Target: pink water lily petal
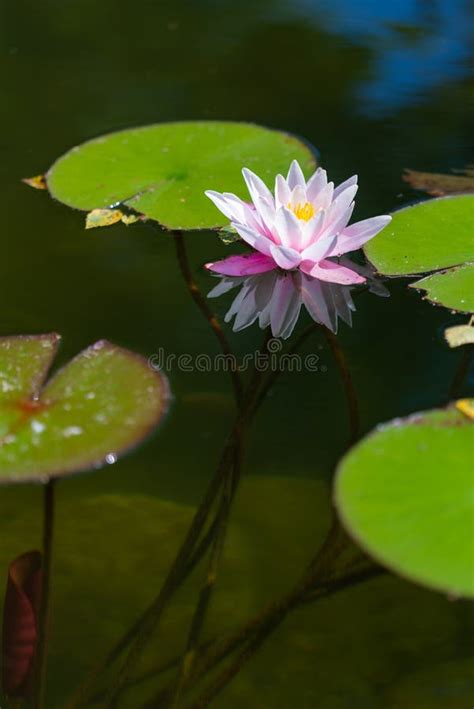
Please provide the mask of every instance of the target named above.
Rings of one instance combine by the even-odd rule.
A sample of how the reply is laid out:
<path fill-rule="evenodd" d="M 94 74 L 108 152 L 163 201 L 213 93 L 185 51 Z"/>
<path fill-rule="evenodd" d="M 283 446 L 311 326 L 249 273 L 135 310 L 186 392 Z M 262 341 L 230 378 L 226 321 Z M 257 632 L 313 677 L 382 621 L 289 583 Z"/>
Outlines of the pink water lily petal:
<path fill-rule="evenodd" d="M 280 267 L 286 270 L 290 270 L 297 267 L 301 261 L 301 255 L 294 249 L 283 246 L 273 245 L 270 248 L 270 254 Z"/>
<path fill-rule="evenodd" d="M 326 217 L 326 213 L 325 210 L 319 210 L 310 220 L 303 225 L 303 235 L 301 243 L 301 249 L 302 251 L 315 241 L 320 238 Z"/>
<path fill-rule="evenodd" d="M 331 252 L 336 244 L 337 238 L 336 236 L 329 236 L 320 239 L 308 247 L 302 252 L 301 256 L 303 260 L 301 266 L 303 271 L 308 272 L 312 269 L 310 265 L 309 269 L 306 261 L 313 265 L 325 258 L 327 254 Z"/>
<path fill-rule="evenodd" d="M 298 250 L 302 237 L 302 232 L 300 224 L 300 220 L 298 220 L 294 213 L 284 206 L 282 206 L 277 211 L 275 221 L 275 227 L 281 240 L 283 246 Z"/>
<path fill-rule="evenodd" d="M 343 230 L 345 228 L 351 217 L 354 209 L 355 203 L 353 202 L 343 211 L 339 212 L 336 218 L 330 224 L 326 218 L 324 226 L 319 237 L 320 240 L 330 235 L 338 237 Z"/>
<path fill-rule="evenodd" d="M 291 191 L 298 185 L 302 187 L 306 187 L 306 181 L 303 173 L 299 164 L 296 160 L 293 160 L 290 167 L 287 178 L 287 182 Z"/>
<path fill-rule="evenodd" d="M 358 179 L 358 175 L 354 175 L 343 182 L 335 188 L 334 193 L 334 199 L 335 199 L 344 191 L 349 187 L 354 185 L 357 184 Z"/>
<path fill-rule="evenodd" d="M 345 190 L 335 199 L 334 199 L 327 212 L 327 217 L 324 226 L 324 230 L 334 227 L 332 226 L 340 221 L 341 214 L 346 213 L 354 198 L 358 189 L 358 185 L 352 185 Z M 333 230 L 336 232 L 339 230 L 335 229 Z M 346 226 L 347 223 L 342 226 Z"/>
<path fill-rule="evenodd" d="M 312 277 L 320 280 L 343 285 L 354 285 L 363 283 L 367 280 L 351 269 L 334 262 L 327 260 L 322 260 L 311 269 L 310 274 Z"/>
<path fill-rule="evenodd" d="M 205 268 L 215 273 L 228 276 L 247 276 L 274 270 L 278 266 L 272 258 L 259 252 L 252 252 L 246 254 L 230 256 L 222 260 L 205 264 Z"/>
<path fill-rule="evenodd" d="M 274 204 L 274 199 L 272 194 L 261 178 L 251 171 L 246 168 L 243 168 L 242 173 L 251 197 L 256 207 L 255 198 L 258 196 L 266 201 L 270 204 Z"/>
<path fill-rule="evenodd" d="M 311 178 L 309 180 L 306 186 L 306 190 L 307 198 L 309 202 L 314 203 L 316 199 L 322 190 L 326 187 L 327 183 L 327 175 L 326 171 L 322 168 L 318 168 Z"/>
<path fill-rule="evenodd" d="M 313 202 L 315 210 L 322 209 L 327 211 L 332 202 L 334 189 L 334 182 L 329 182 L 319 193 Z"/>
<path fill-rule="evenodd" d="M 287 206 L 290 201 L 291 196 L 291 192 L 285 179 L 280 173 L 276 178 L 275 183 L 275 205 L 277 209 L 283 205 Z"/>
<path fill-rule="evenodd" d="M 332 255 L 339 255 L 356 250 L 382 230 L 386 226 L 390 223 L 391 219 L 390 215 L 383 215 L 371 218 L 353 224 L 345 228 L 339 237 L 337 245 Z"/>
<path fill-rule="evenodd" d="M 236 222 L 232 222 L 232 225 L 243 240 L 256 250 L 268 256 L 271 256 L 271 246 L 275 244 L 270 238 L 255 230 L 251 229 L 245 225 Z"/>

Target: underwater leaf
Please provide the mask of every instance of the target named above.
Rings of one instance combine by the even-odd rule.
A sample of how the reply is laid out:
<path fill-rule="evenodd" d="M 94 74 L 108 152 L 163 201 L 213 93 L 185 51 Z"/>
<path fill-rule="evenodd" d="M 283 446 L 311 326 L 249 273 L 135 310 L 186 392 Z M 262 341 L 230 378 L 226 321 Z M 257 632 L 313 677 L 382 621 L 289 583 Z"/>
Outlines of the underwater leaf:
<path fill-rule="evenodd" d="M 466 174 L 449 174 L 427 173 L 406 169 L 402 177 L 413 189 L 425 192 L 433 196 L 440 196 L 452 194 L 474 193 L 474 177 L 469 169 L 462 171 Z"/>
<path fill-rule="evenodd" d="M 37 634 L 37 617 L 40 603 L 42 576 L 42 557 L 40 551 L 32 551 L 23 554 L 15 559 L 10 565 L 8 570 L 7 583 L 3 612 L 2 671 L 2 686 L 4 693 L 10 696 L 27 696 L 33 669 L 33 664 Z"/>
<path fill-rule="evenodd" d="M 166 411 L 168 399 L 168 390 L 165 378 L 150 368 L 145 360 L 131 352 L 104 341 L 98 342 L 81 353 L 62 369 L 43 387 L 43 383 L 60 339 L 57 335 L 40 336 L 0 338 L 0 485 L 17 482 L 40 481 L 98 467 L 107 462 L 115 462 L 117 455 L 140 442 L 156 425 Z"/>
<path fill-rule="evenodd" d="M 471 318 L 471 321 L 467 324 L 458 325 L 447 328 L 444 333 L 447 342 L 450 348 L 455 348 L 460 346 L 474 344 L 474 318 Z"/>
<path fill-rule="evenodd" d="M 94 209 L 87 214 L 85 228 L 89 229 L 101 227 L 106 227 L 114 224 L 122 220 L 123 214 L 119 209 Z"/>
<path fill-rule="evenodd" d="M 394 211 L 391 224 L 365 246 L 364 250 L 369 260 L 381 274 L 392 276 L 414 275 L 461 265 L 474 259 L 474 195 L 461 195 L 430 200 Z"/>
<path fill-rule="evenodd" d="M 247 123 L 200 121 L 157 124 L 118 132 L 103 136 L 74 148 L 54 163 L 46 175 L 49 190 L 53 197 L 69 206 L 88 211 L 123 204 L 170 229 L 199 229 L 225 226 L 229 220 L 219 213 L 203 192 L 208 189 L 232 192 L 248 200 L 241 170 L 245 166 L 255 171 L 264 179 L 273 180 L 276 173 L 287 171 L 292 160 L 297 158 L 307 175 L 314 170 L 315 160 L 311 150 L 301 141 L 290 134 Z"/>
<path fill-rule="evenodd" d="M 464 265 L 430 275 L 414 283 L 410 284 L 412 288 L 425 290 L 426 294 L 425 298 L 436 304 L 461 312 L 474 313 L 474 262 L 464 264 Z"/>
<path fill-rule="evenodd" d="M 461 662 L 469 655 L 472 614 L 467 607 L 387 574 L 315 603 L 306 604 L 291 614 L 225 691 L 217 705 L 230 709 L 254 708 L 343 709 L 355 706 L 365 709 L 392 708 L 385 693 L 394 691 L 407 675 L 407 665 L 415 672 L 426 665 L 436 682 L 439 664 L 456 657 Z M 194 506 L 135 492 L 100 493 L 79 481 L 58 488 L 55 551 L 52 582 L 54 601 L 49 647 L 49 678 L 45 706 L 54 709 L 67 706 L 72 691 L 152 601 L 193 516 Z M 293 460 L 292 476 L 252 475 L 243 477 L 231 518 L 219 580 L 207 620 L 205 638 L 224 637 L 292 588 L 325 536 L 332 519 L 327 487 L 320 479 L 305 479 L 303 470 Z M 165 678 L 152 672 L 176 654 L 181 654 L 205 567 L 200 567 L 176 596 L 146 652 L 136 675 L 149 678 L 131 685 L 119 702 L 121 709 L 138 709 L 162 686 Z M 16 554 L 35 543 L 41 530 L 39 490 L 32 486 L 4 488 L 0 497 L 0 569 Z M 472 670 L 461 665 L 457 676 L 442 684 L 443 698 L 455 696 L 461 709 L 472 704 Z M 409 692 L 401 693 L 400 704 L 405 709 L 419 708 Z M 104 706 L 105 698 L 97 697 L 97 707 Z M 106 689 L 111 675 L 106 675 L 102 686 Z"/>
<path fill-rule="evenodd" d="M 379 428 L 364 439 L 344 457 L 338 468 L 335 487 L 335 501 L 344 526 L 362 548 L 391 570 L 421 584 L 457 596 L 474 596 L 474 513 L 472 456 L 474 448 L 474 425 L 454 405 L 447 409 L 430 411 L 392 422 Z"/>
<path fill-rule="evenodd" d="M 47 190 L 47 184 L 46 179 L 44 175 L 38 175 L 30 178 L 22 178 L 22 182 L 35 189 L 42 190 Z"/>

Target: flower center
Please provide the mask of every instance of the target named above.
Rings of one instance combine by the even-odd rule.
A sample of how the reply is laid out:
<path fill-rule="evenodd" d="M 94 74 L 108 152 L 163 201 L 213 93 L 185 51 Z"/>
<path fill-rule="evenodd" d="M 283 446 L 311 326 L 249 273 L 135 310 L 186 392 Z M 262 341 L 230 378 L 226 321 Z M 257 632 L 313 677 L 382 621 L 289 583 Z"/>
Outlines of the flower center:
<path fill-rule="evenodd" d="M 297 203 L 295 206 L 288 202 L 288 208 L 294 213 L 297 218 L 305 221 L 309 221 L 315 214 L 315 209 L 312 203 L 308 202 L 304 203 Z"/>

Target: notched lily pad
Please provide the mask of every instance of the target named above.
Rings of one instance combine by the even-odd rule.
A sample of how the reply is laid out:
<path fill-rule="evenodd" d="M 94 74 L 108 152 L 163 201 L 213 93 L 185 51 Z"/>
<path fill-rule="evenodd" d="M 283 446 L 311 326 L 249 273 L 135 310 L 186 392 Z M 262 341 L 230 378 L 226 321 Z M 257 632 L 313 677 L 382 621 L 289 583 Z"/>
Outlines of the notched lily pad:
<path fill-rule="evenodd" d="M 191 230 L 224 226 L 228 221 L 204 195 L 204 190 L 211 189 L 234 192 L 243 198 L 248 198 L 241 174 L 242 167 L 248 167 L 270 182 L 278 172 L 286 172 L 292 160 L 297 158 L 307 175 L 315 169 L 315 159 L 309 147 L 295 137 L 286 133 L 247 123 L 197 121 L 193 122 L 164 123 L 112 133 L 75 147 L 53 164 L 46 176 L 49 190 L 53 197 L 71 207 L 83 210 L 108 209 L 122 204 L 170 229 L 186 229 Z"/>
<path fill-rule="evenodd" d="M 45 378 L 54 359 L 60 338 L 55 334 L 49 335 L 0 338 L 0 486 L 17 482 L 43 481 L 115 462 L 117 456 L 140 442 L 157 424 L 166 411 L 168 400 L 168 386 L 163 375 L 152 370 L 142 357 L 105 341 L 101 341 L 83 351 L 44 385 Z"/>
<path fill-rule="evenodd" d="M 441 272 L 433 274 L 418 281 L 410 285 L 410 287 L 426 291 L 425 298 L 436 304 L 461 312 L 474 313 L 474 262 L 473 262 Z"/>
<path fill-rule="evenodd" d="M 365 246 L 364 250 L 369 260 L 381 274 L 391 276 L 404 276 L 421 274 L 461 265 L 474 259 L 474 195 L 461 195 L 430 200 L 394 211 L 391 224 Z"/>
<path fill-rule="evenodd" d="M 457 596 L 474 596 L 474 525 L 474 507 L 472 461 L 474 441 L 474 427 L 470 419 L 454 405 L 446 409 L 425 412 L 382 426 L 363 440 L 344 457 L 338 468 L 335 487 L 335 501 L 344 525 L 357 542 L 378 561 L 397 573 L 423 585 Z"/>

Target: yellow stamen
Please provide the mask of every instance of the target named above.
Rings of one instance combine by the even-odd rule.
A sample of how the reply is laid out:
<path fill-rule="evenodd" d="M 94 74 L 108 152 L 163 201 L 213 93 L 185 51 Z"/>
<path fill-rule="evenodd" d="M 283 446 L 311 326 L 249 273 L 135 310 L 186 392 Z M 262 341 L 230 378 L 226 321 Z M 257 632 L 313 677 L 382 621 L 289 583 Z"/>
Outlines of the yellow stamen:
<path fill-rule="evenodd" d="M 288 202 L 288 208 L 294 213 L 297 218 L 305 221 L 309 221 L 315 214 L 315 209 L 312 203 L 308 202 L 303 204 L 298 202 L 295 206 Z"/>

